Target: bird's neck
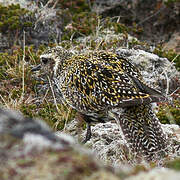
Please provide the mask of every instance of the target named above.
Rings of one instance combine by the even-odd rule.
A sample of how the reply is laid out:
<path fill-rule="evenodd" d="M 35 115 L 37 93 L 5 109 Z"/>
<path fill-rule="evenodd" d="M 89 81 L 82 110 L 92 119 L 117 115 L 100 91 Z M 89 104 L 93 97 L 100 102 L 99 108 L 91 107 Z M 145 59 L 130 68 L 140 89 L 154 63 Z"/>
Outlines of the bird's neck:
<path fill-rule="evenodd" d="M 64 53 L 62 57 L 62 54 L 60 58 L 59 56 L 56 62 L 55 61 L 54 72 L 54 76 L 58 76 L 56 75 L 61 74 L 62 71 L 67 68 L 70 64 L 71 62 L 72 64 L 72 60 L 71 58 L 73 55 L 73 53 L 66 52 L 68 53 Z"/>

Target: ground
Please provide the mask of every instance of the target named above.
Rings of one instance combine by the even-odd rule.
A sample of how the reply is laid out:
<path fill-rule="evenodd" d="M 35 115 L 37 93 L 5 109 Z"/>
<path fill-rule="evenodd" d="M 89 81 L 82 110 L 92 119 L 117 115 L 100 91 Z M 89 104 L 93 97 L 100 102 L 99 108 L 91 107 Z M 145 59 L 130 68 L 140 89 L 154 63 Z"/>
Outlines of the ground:
<path fill-rule="evenodd" d="M 43 1 L 36 3 L 32 1 L 25 1 L 20 5 L 5 5 L 3 1 L 0 1 L 0 94 L 0 105 L 6 108 L 14 109 L 21 112 L 27 117 L 40 118 L 44 121 L 55 131 L 57 130 L 64 131 L 72 125 L 76 112 L 70 108 L 63 105 L 59 102 L 55 103 L 46 78 L 41 74 L 31 72 L 31 68 L 39 63 L 39 55 L 49 46 L 53 47 L 59 44 L 67 49 L 80 52 L 97 49 L 101 49 L 116 52 L 125 48 L 139 50 L 143 50 L 147 52 L 157 54 L 162 61 L 169 62 L 169 69 L 164 72 L 163 78 L 154 78 L 150 66 L 141 66 L 142 70 L 147 67 L 148 76 L 144 70 L 144 74 L 149 84 L 156 83 L 156 87 L 167 92 L 172 101 L 159 104 L 158 116 L 161 122 L 165 124 L 175 123 L 180 125 L 180 102 L 179 95 L 180 93 L 178 72 L 180 68 L 179 29 L 178 16 L 180 11 L 178 1 L 148 1 L 148 4 L 141 1 L 115 1 L 115 4 L 110 4 L 109 1 L 100 1 L 88 1 L 89 4 L 82 0 L 74 1 L 64 1 L 58 0 L 56 4 L 50 1 Z M 176 169 L 179 165 L 179 160 L 177 159 L 174 164 L 167 161 L 167 167 L 171 167 Z M 132 56 L 136 64 L 140 63 L 134 54 Z M 95 177 L 102 172 L 97 172 L 98 173 L 91 176 Z M 73 128 L 71 134 L 77 134 Z M 13 174 L 15 171 L 6 171 Z M 110 152 L 107 157 L 111 159 Z M 45 155 L 50 152 L 46 152 L 41 156 Z M 96 143 L 94 148 L 98 148 Z M 157 62 L 157 66 L 161 67 Z M 147 79 L 152 79 L 152 82 Z"/>

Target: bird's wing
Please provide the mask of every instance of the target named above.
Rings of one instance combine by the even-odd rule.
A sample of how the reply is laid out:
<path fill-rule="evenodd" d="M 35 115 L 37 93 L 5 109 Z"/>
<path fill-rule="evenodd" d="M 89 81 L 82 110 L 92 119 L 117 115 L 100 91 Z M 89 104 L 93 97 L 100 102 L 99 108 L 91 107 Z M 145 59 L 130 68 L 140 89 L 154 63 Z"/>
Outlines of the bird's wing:
<path fill-rule="evenodd" d="M 125 107 L 137 105 L 142 104 L 147 104 L 153 102 L 159 102 L 162 96 L 160 93 L 144 84 L 139 80 L 133 77 L 132 77 L 124 72 L 119 72 L 113 71 L 113 69 L 102 68 L 98 70 L 100 71 L 95 72 L 91 79 L 91 77 L 86 77 L 86 84 L 83 86 L 89 97 L 92 98 L 96 97 L 99 104 L 101 105 L 114 106 Z M 90 82 L 93 81 L 93 84 L 90 85 L 88 82 Z"/>
<path fill-rule="evenodd" d="M 67 74 L 65 79 L 67 79 L 66 87 L 68 88 L 67 92 L 73 96 L 70 101 L 70 104 L 77 103 L 72 101 L 76 101 L 78 102 L 76 106 L 83 106 L 87 109 L 89 108 L 98 110 L 102 108 L 109 107 L 125 107 L 138 105 L 143 104 L 148 104 L 148 103 L 161 101 L 163 96 L 157 91 L 149 87 L 142 82 L 142 78 L 138 70 L 134 66 L 124 59 L 120 59 L 116 56 L 111 54 L 106 54 L 105 53 L 106 57 L 100 55 L 100 57 L 83 57 L 77 64 L 73 64 L 71 68 L 71 74 Z M 80 59 L 80 57 L 77 58 Z"/>

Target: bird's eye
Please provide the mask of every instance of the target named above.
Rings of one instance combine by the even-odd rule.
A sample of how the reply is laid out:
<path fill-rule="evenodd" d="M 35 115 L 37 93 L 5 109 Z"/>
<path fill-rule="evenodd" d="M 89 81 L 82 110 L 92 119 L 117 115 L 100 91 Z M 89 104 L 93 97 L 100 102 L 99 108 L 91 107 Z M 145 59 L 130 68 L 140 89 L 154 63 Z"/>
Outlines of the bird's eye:
<path fill-rule="evenodd" d="M 47 63 L 49 59 L 47 58 L 42 57 L 41 60 L 43 64 L 47 64 Z"/>

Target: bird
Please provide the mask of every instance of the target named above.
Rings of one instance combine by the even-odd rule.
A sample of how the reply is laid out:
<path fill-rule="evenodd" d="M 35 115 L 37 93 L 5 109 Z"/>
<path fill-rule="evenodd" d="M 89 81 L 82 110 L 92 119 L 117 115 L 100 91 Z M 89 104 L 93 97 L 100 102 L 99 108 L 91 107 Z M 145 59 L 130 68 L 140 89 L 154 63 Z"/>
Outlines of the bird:
<path fill-rule="evenodd" d="M 136 153 L 147 157 L 151 159 L 158 152 L 162 152 L 167 146 L 167 140 L 160 123 L 153 110 L 152 103 L 157 102 L 166 101 L 166 97 L 162 93 L 155 89 L 148 86 L 144 81 L 139 69 L 134 65 L 126 57 L 121 57 L 116 53 L 109 51 L 102 50 L 90 51 L 82 53 L 74 53 L 60 46 L 57 46 L 52 48 L 48 48 L 40 57 L 41 63 L 32 69 L 32 71 L 40 70 L 46 73 L 55 85 L 58 92 L 63 103 L 67 104 L 77 111 L 77 119 L 83 119 L 87 124 L 87 132 L 83 143 L 86 143 L 92 137 L 91 128 L 91 123 L 104 123 L 111 120 L 113 118 L 118 123 L 131 150 Z"/>

